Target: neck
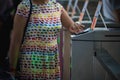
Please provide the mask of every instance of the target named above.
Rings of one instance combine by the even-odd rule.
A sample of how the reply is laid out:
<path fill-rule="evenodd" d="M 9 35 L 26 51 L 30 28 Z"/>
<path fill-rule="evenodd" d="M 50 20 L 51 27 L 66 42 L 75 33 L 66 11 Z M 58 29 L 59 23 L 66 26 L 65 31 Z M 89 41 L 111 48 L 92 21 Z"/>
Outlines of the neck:
<path fill-rule="evenodd" d="M 38 4 L 45 4 L 49 2 L 49 0 L 33 0 L 33 3 Z"/>

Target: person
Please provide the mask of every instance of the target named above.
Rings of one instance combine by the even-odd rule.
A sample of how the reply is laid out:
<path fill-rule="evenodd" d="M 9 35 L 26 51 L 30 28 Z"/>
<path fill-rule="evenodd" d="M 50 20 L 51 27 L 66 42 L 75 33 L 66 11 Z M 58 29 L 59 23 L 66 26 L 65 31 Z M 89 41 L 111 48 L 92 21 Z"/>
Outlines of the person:
<path fill-rule="evenodd" d="M 29 0 L 23 0 L 18 6 L 17 10 L 15 15 L 14 22 L 13 30 L 11 36 L 11 40 L 9 52 L 10 68 L 10 72 L 12 75 L 16 75 L 18 76 L 20 80 L 61 80 L 60 69 L 60 62 L 58 50 L 57 38 L 59 33 L 63 26 L 67 29 L 72 33 L 78 33 L 82 31 L 84 26 L 85 25 L 75 23 L 68 15 L 62 5 L 57 2 L 52 1 L 48 0 L 32 0 L 32 13 L 30 17 L 26 31 L 24 36 L 23 35 L 24 28 L 28 17 L 30 6 Z M 21 44 L 22 37 L 25 37 L 23 43 Z M 17 69 L 19 66 L 19 70 Z M 18 75 L 17 73 L 18 71 Z"/>
<path fill-rule="evenodd" d="M 8 52 L 10 41 L 10 35 L 12 27 L 13 22 L 12 24 L 13 19 L 11 13 L 13 6 L 13 4 L 11 0 L 0 0 L 0 68 L 1 70 L 5 70 L 5 71 L 9 69 L 8 64 L 8 59 L 7 58 Z"/>
<path fill-rule="evenodd" d="M 114 22 L 120 23 L 120 0 L 102 0 L 103 2 L 103 13 L 104 17 L 108 20 L 110 20 Z"/>

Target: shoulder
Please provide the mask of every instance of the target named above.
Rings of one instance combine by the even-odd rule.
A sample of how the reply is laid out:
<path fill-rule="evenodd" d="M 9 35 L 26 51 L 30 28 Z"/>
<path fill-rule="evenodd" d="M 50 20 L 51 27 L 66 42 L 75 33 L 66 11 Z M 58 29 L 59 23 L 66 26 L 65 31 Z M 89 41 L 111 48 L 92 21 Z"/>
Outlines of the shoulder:
<path fill-rule="evenodd" d="M 30 4 L 29 0 L 23 0 L 23 2 L 22 0 L 18 6 L 18 8 L 25 8 L 30 6 Z"/>
<path fill-rule="evenodd" d="M 60 6 L 61 8 L 62 5 L 58 2 L 53 2 L 54 4 Z"/>
<path fill-rule="evenodd" d="M 63 9 L 63 6 L 58 2 L 53 2 L 53 3 L 57 8 L 62 9 Z"/>
<path fill-rule="evenodd" d="M 21 15 L 27 17 L 29 13 L 30 8 L 30 4 L 29 0 L 23 0 L 22 3 L 21 1 L 19 5 L 18 5 L 16 14 Z"/>

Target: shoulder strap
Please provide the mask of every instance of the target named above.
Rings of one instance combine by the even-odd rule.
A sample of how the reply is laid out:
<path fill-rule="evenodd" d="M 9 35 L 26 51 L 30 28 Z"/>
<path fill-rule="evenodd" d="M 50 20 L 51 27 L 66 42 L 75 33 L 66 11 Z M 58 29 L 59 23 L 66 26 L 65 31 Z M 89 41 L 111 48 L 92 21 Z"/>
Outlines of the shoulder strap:
<path fill-rule="evenodd" d="M 30 4 L 30 8 L 27 20 L 25 26 L 22 38 L 21 45 L 23 43 L 25 34 L 28 24 L 29 21 L 31 16 L 32 10 L 32 2 L 33 1 L 29 0 Z"/>

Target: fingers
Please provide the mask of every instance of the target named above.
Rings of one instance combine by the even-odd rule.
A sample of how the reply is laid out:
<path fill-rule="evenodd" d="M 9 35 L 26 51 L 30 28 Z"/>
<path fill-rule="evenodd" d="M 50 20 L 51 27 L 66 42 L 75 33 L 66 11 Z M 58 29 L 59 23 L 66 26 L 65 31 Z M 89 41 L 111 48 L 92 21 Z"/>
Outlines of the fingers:
<path fill-rule="evenodd" d="M 76 34 L 80 32 L 82 29 L 79 24 L 75 23 L 77 24 L 74 24 L 74 29 Z"/>
<path fill-rule="evenodd" d="M 74 23 L 78 25 L 80 29 L 84 29 L 82 28 L 86 27 L 79 22 Z"/>
<path fill-rule="evenodd" d="M 70 27 L 69 30 L 72 34 L 73 33 L 75 32 L 73 27 Z"/>
<path fill-rule="evenodd" d="M 79 30 L 83 30 L 84 26 L 84 25 L 76 23 L 74 25 L 76 29 L 76 30 L 81 31 Z"/>
<path fill-rule="evenodd" d="M 70 32 L 77 34 L 81 32 L 81 30 L 82 32 L 85 26 L 78 23 L 75 23 L 74 25 L 70 27 Z"/>

